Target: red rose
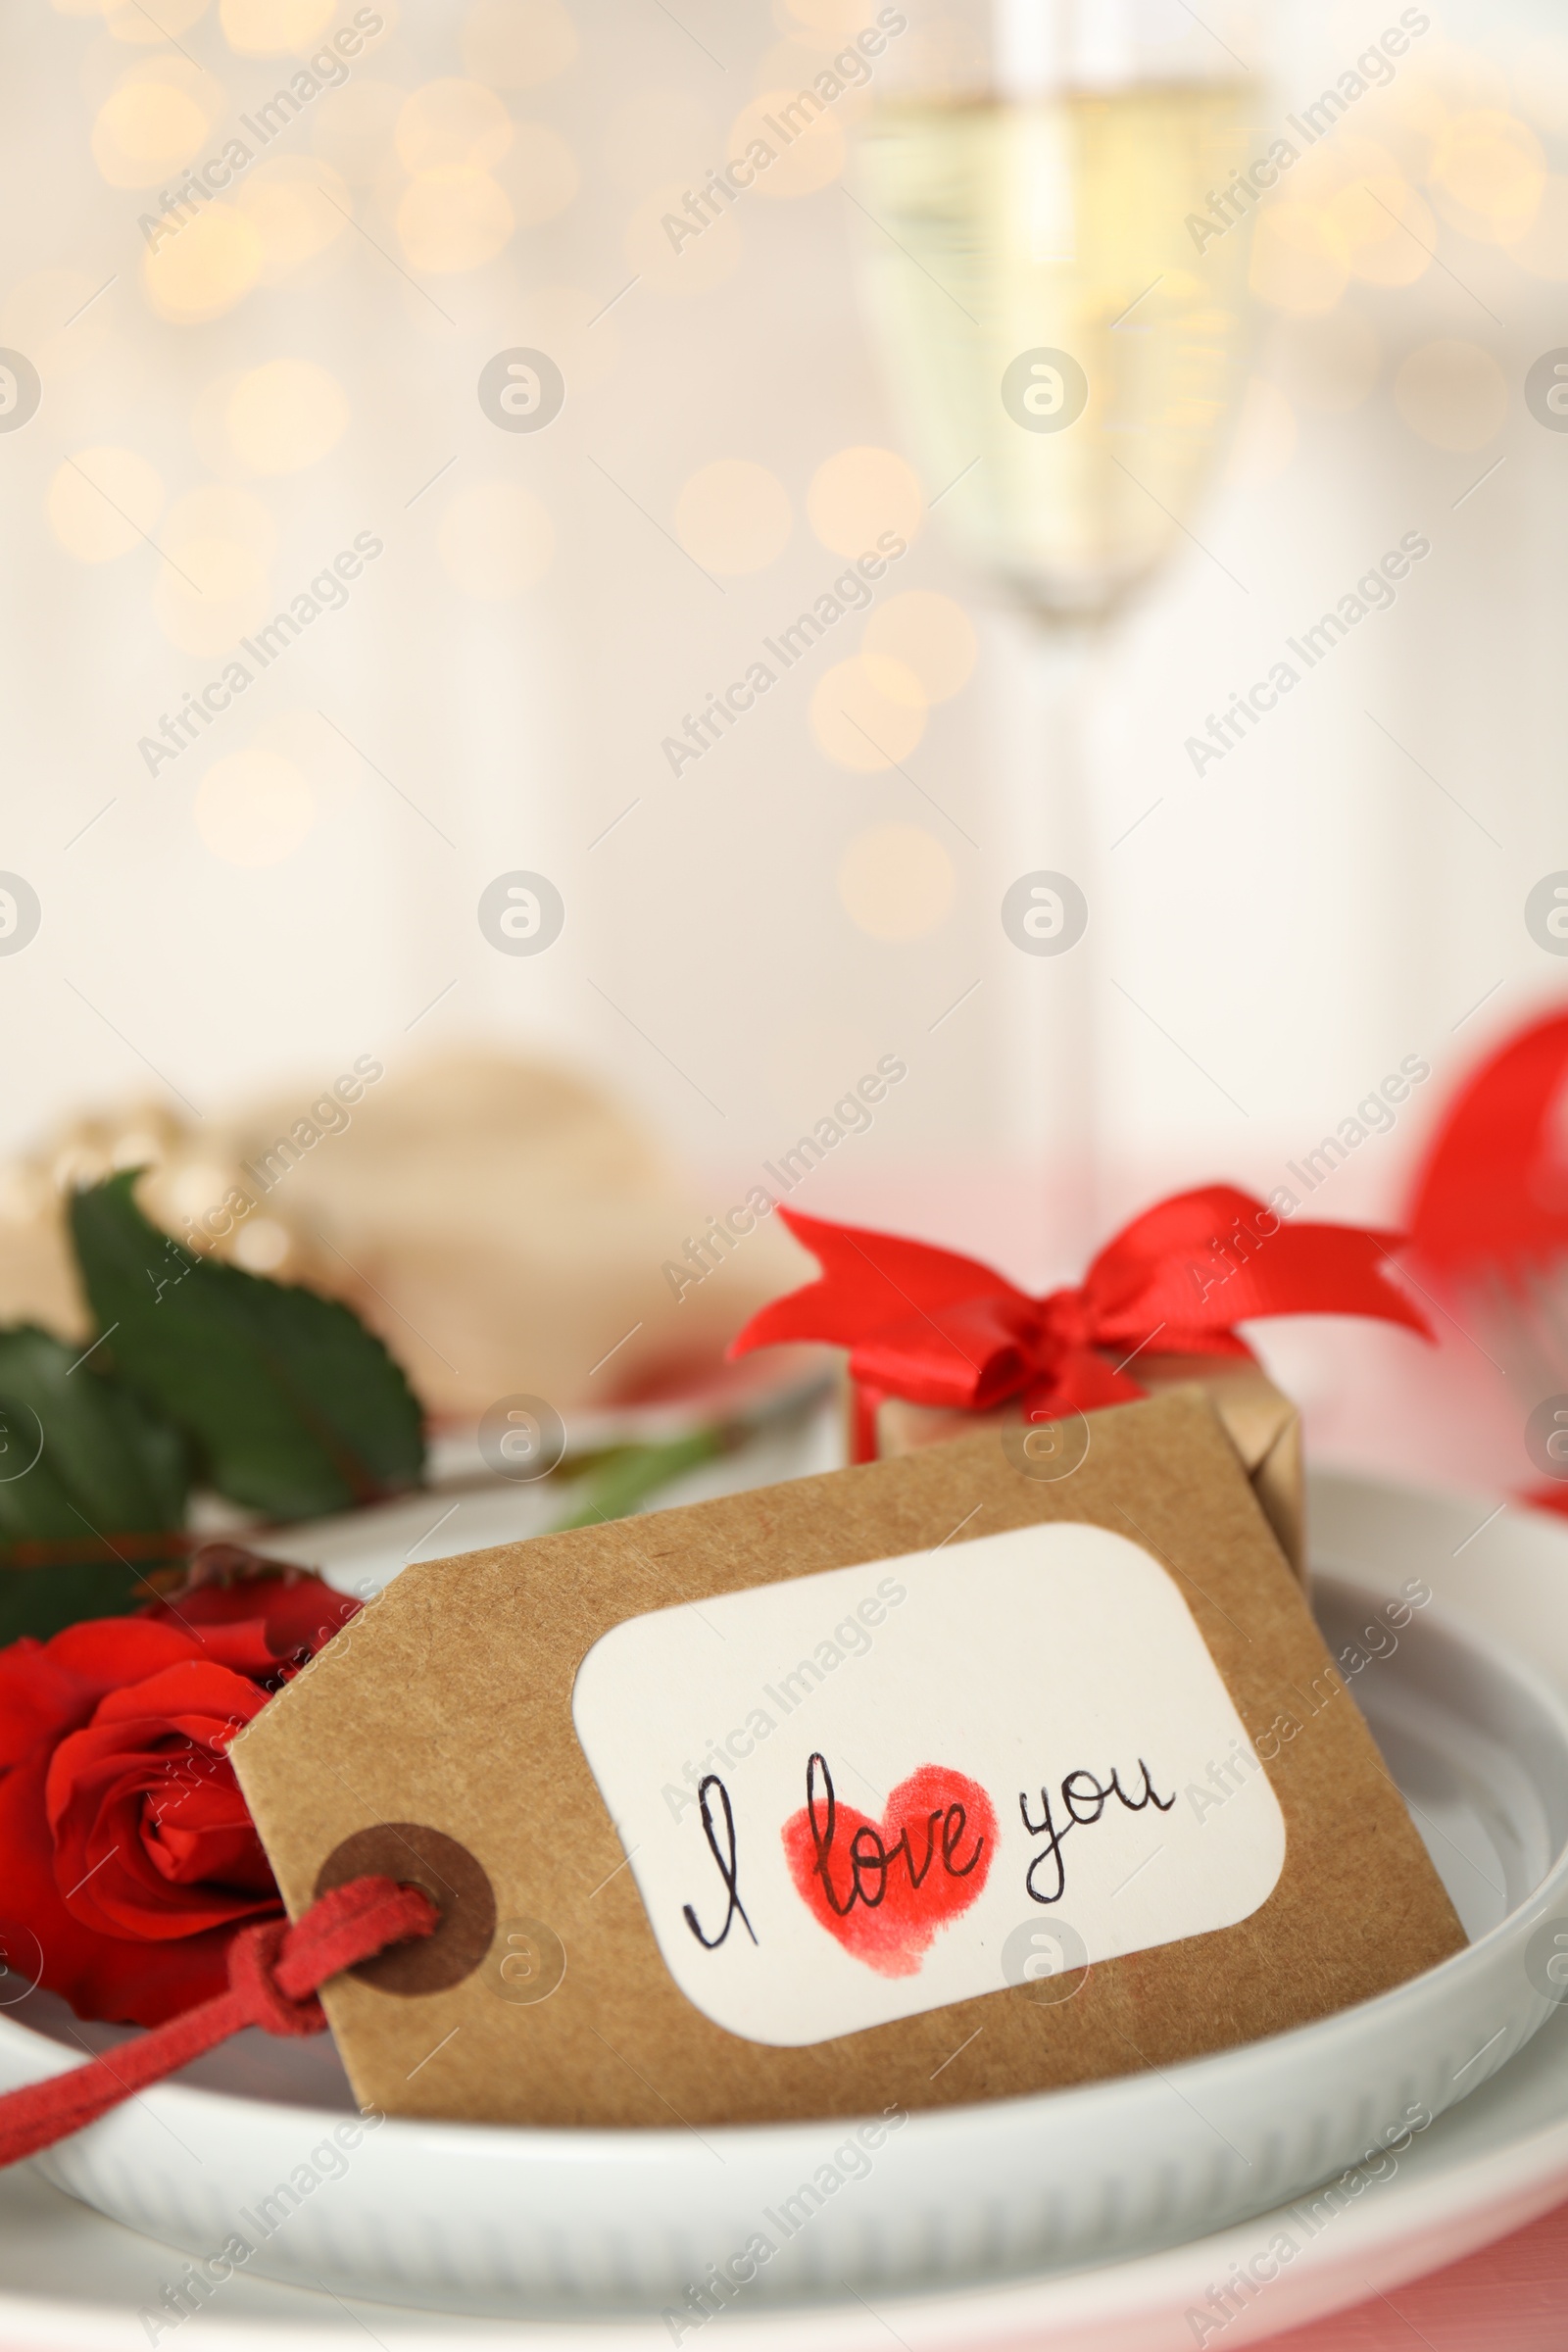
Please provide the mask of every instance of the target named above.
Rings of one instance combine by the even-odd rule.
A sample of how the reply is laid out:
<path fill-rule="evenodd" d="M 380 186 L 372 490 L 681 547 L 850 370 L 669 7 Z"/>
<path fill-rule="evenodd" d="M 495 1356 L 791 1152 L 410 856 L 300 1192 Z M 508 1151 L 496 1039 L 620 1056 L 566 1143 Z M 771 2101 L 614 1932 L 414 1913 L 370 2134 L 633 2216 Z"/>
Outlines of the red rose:
<path fill-rule="evenodd" d="M 79 1622 L 42 1642 L 26 1638 L 0 1651 L 0 1952 L 12 1970 L 65 1996 L 80 2017 L 152 2026 L 225 1988 L 227 1942 L 241 1923 L 281 1913 L 280 1897 L 225 1751 L 232 1737 L 361 1605 L 298 1571 L 207 1585 L 127 1617 Z"/>

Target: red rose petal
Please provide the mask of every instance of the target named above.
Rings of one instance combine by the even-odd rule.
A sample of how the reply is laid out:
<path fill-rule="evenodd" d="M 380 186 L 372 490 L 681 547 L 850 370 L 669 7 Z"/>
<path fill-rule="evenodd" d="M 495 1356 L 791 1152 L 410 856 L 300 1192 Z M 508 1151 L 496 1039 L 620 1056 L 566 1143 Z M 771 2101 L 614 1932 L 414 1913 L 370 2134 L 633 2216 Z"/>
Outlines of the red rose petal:
<path fill-rule="evenodd" d="M 241 1579 L 233 1583 L 206 1585 L 167 1602 L 153 1603 L 145 1613 L 149 1620 L 173 1623 L 195 1631 L 212 1653 L 236 1664 L 240 1662 L 225 1645 L 228 1635 L 243 1626 L 257 1626 L 267 1654 L 251 1671 L 295 1657 L 302 1649 L 311 1655 L 362 1608 L 359 1599 L 339 1593 L 314 1573 L 302 1571 L 292 1576 L 269 1575 Z"/>
<path fill-rule="evenodd" d="M 253 1616 L 232 1625 L 194 1626 L 189 1630 L 190 1654 L 258 1680 L 275 1679 L 279 1665 L 267 1639 L 263 1619 Z"/>
<path fill-rule="evenodd" d="M 148 1830 L 156 1838 L 159 1823 L 149 1821 L 149 1807 L 178 1796 L 177 1783 L 157 1778 L 157 1760 L 109 1754 L 87 1760 L 55 1826 L 54 1873 L 63 1902 L 75 1920 L 102 1933 L 157 1940 L 177 1938 L 277 1907 L 270 1874 L 257 1886 L 259 1842 L 246 1848 L 240 1883 L 230 1887 L 203 1869 L 191 1885 L 168 1875 L 149 1849 Z M 227 1761 L 200 1755 L 170 1760 L 176 1769 L 206 1769 L 231 1776 Z M 210 1859 L 220 1866 L 233 1848 L 233 1826 L 220 1830 Z M 74 1737 L 91 1741 L 92 1732 Z"/>
<path fill-rule="evenodd" d="M 225 1752 L 233 1728 L 259 1712 L 267 1696 L 246 1679 L 201 1659 L 187 1659 L 130 1689 L 108 1693 L 89 1726 L 65 1738 L 54 1750 L 45 1784 L 47 1819 L 54 1842 L 56 1883 L 73 1917 L 105 1933 L 166 1940 L 247 1917 L 277 1899 L 253 1830 L 235 1848 L 234 1834 L 249 1824 Z M 158 1851 L 165 1821 L 199 1834 L 200 1814 L 187 1809 L 209 1799 L 213 1790 L 222 1791 L 211 1870 L 193 1860 L 197 1849 L 187 1841 L 174 1868 L 171 1851 Z M 224 1884 L 224 1864 L 239 1860 L 238 1884 Z"/>
<path fill-rule="evenodd" d="M 225 1665 L 198 1657 L 189 1657 L 127 1687 L 108 1691 L 94 1712 L 93 1727 L 143 1724 L 169 1729 L 189 1723 L 193 1738 L 215 1728 L 231 1737 L 230 1725 L 237 1729 L 252 1720 L 267 1702 L 269 1693 Z"/>
<path fill-rule="evenodd" d="M 0 1771 L 19 1764 L 44 1740 L 53 1740 L 88 1719 L 104 1686 L 74 1671 L 49 1653 L 47 1645 L 26 1638 L 0 1651 Z"/>
<path fill-rule="evenodd" d="M 158 1624 L 139 1616 L 91 1620 L 66 1628 L 50 1639 L 47 1647 L 53 1660 L 108 1689 L 141 1680 L 165 1666 L 201 1654 L 198 1637 L 172 1624 Z"/>
<path fill-rule="evenodd" d="M 43 1952 L 41 1983 L 67 1996 L 80 2016 L 155 2024 L 223 1989 L 228 1942 L 241 1921 L 281 1913 L 274 1881 L 227 1758 L 228 1743 L 289 1675 L 359 1610 L 360 1603 L 302 1571 L 210 1586 L 122 1618 L 87 1621 L 41 1643 L 26 1639 L 0 1651 L 0 1956 L 21 1973 Z"/>
<path fill-rule="evenodd" d="M 231 1927 L 160 1943 L 107 1936 L 83 1927 L 66 1908 L 56 1884 L 43 1801 L 44 1759 L 39 1756 L 0 1779 L 0 1940 L 11 1966 L 29 1979 L 36 1967 L 42 1986 L 65 1997 L 79 2017 L 149 2026 L 158 2024 L 225 1989 Z"/>
<path fill-rule="evenodd" d="M 338 1592 L 318 1579 L 305 1578 L 282 1586 L 270 1600 L 266 1621 L 268 1638 L 276 1655 L 292 1657 L 303 1650 L 312 1656 L 362 1609 L 363 1603 L 356 1597 Z"/>
<path fill-rule="evenodd" d="M 150 1861 L 172 1885 L 220 1885 L 235 1893 L 270 1900 L 274 1890 L 270 1868 L 255 1829 L 248 1819 L 229 1826 L 162 1825 L 155 1839 L 144 1840 Z"/>

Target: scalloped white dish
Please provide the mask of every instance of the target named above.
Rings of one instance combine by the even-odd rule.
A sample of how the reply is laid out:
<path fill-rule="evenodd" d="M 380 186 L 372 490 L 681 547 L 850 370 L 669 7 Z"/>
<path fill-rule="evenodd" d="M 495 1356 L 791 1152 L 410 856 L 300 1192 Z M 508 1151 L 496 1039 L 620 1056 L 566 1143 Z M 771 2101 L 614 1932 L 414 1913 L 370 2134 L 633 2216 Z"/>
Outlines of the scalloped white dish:
<path fill-rule="evenodd" d="M 1260 2215 L 1360 2161 L 1368 2149 L 1403 2133 L 1399 2161 L 1414 2161 L 1408 2114 L 1442 2115 L 1518 2052 L 1552 2006 L 1526 1974 L 1525 1949 L 1542 1922 L 1568 1915 L 1568 1702 L 1445 1604 L 1464 1544 L 1486 1509 L 1329 1479 L 1315 1489 L 1337 1579 L 1319 1586 L 1319 1610 L 1336 1648 L 1413 1572 L 1440 1594 L 1354 1686 L 1470 1935 L 1470 1949 L 1396 1991 L 1304 2029 L 1167 2072 L 910 2118 L 785 2239 L 728 2319 L 808 2305 L 1031 2278 L 1147 2253 Z M 844 2124 L 639 2132 L 516 2131 L 392 2121 L 337 2156 L 319 2154 L 352 2108 L 328 2048 L 244 2038 L 43 2159 L 46 2176 L 102 2212 L 204 2257 L 237 2231 L 253 2247 L 245 2273 L 438 2310 L 604 2320 L 684 2304 L 711 2264 L 729 2261 L 798 2188 L 850 2140 Z M 1488 1531 L 1486 1552 L 1515 1602 L 1568 1577 L 1568 1531 L 1522 1522 Z M 9 2018 L 0 2023 L 0 2084 L 38 2078 L 77 2055 Z M 322 2177 L 289 2199 L 276 2194 L 302 2165 Z"/>
<path fill-rule="evenodd" d="M 1530 2222 L 1568 2193 L 1568 2014 L 1558 2014 L 1511 2064 L 1414 2141 L 1396 2174 L 1310 2233 L 1287 2207 L 1218 2234 L 1105 2265 L 945 2291 L 809 2304 L 757 2316 L 732 2312 L 725 2335 L 760 2352 L 887 2352 L 891 2331 L 911 2352 L 1190 2352 L 1196 2338 L 1190 2313 L 1286 2229 L 1298 2251 L 1225 2333 L 1225 2344 L 1251 2343 L 1396 2289 Z M 147 2352 L 147 2320 L 183 2268 L 173 2249 L 116 2226 L 23 2169 L 0 2179 L 0 2243 L 5 2249 L 5 2286 L 0 2288 L 0 2339 L 35 2352 Z M 396 2352 L 471 2352 L 474 2345 L 526 2345 L 530 2352 L 651 2352 L 669 2341 L 664 2328 L 649 2321 L 525 2323 L 446 2317 L 234 2274 L 220 2295 L 179 2328 L 180 2352 L 261 2352 L 286 2339 L 292 2352 L 363 2352 L 368 2335 Z M 1511 2309 L 1502 2298 L 1488 2308 L 1493 2332 L 1505 2336 Z M 1521 2306 L 1539 2311 L 1539 2297 L 1522 2278 Z"/>

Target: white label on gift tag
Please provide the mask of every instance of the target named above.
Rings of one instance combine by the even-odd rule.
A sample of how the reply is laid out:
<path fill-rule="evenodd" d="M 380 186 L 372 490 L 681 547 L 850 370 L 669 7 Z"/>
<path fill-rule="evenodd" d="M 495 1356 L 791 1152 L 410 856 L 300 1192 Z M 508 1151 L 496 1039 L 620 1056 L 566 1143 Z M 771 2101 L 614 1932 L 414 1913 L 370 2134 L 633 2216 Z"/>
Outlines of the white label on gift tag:
<path fill-rule="evenodd" d="M 573 1690 L 574 1727 L 623 1844 L 665 1963 L 687 1998 L 722 2028 L 759 2043 L 805 2046 L 1077 1966 L 1224 1929 L 1254 1913 L 1279 1882 L 1287 1837 L 1278 1801 L 1174 1577 L 1139 1544 L 1096 1526 L 1040 1525 L 735 1592 L 636 1617 L 606 1633 L 583 1659 Z"/>

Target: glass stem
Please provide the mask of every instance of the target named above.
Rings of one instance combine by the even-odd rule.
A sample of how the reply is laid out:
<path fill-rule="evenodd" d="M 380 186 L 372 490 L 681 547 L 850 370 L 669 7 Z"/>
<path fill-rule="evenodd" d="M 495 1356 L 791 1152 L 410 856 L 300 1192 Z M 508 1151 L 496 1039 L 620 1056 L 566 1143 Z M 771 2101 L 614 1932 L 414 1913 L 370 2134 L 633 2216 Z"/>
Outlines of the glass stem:
<path fill-rule="evenodd" d="M 1066 876 L 1088 901 L 1088 928 L 1066 948 L 1022 947 L 1004 932 L 1001 942 L 1004 1053 L 1004 1128 L 1011 1156 L 1027 1168 L 1038 1197 L 1040 1263 L 1077 1276 L 1097 1245 L 1092 966 L 1102 913 L 1091 861 L 1093 836 L 1087 721 L 1097 633 L 1091 624 L 1069 625 L 1027 618 L 1009 633 L 1005 678 L 1006 721 L 1001 729 L 1001 814 L 1005 844 L 1004 891 L 1023 877 Z"/>

